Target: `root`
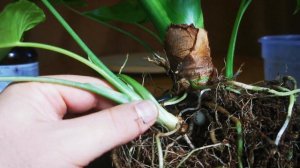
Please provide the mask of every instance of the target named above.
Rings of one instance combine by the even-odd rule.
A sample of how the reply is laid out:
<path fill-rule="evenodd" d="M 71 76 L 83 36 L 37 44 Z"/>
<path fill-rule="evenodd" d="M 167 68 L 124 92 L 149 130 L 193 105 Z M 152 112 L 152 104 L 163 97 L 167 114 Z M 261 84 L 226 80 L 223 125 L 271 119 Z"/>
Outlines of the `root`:
<path fill-rule="evenodd" d="M 213 103 L 208 102 L 204 104 L 206 105 L 212 109 L 215 109 L 223 114 L 224 114 L 228 117 L 236 124 L 237 136 L 237 148 L 238 164 L 240 168 L 243 168 L 242 158 L 243 152 L 243 145 L 242 126 L 240 121 L 237 117 L 233 116 L 224 108 Z"/>
<path fill-rule="evenodd" d="M 124 62 L 120 68 L 119 73 L 117 74 L 122 74 L 122 72 L 126 65 L 128 61 L 129 55 L 130 54 L 126 54 L 126 58 Z"/>
<path fill-rule="evenodd" d="M 281 138 L 288 126 L 292 115 L 293 107 L 295 103 L 296 100 L 294 95 L 292 95 L 294 94 L 290 95 L 289 102 L 288 110 L 286 119 L 283 125 L 278 133 L 276 137 L 275 144 L 277 146 L 279 145 Z M 282 88 L 281 88 L 282 90 L 289 91 L 288 89 Z"/>
<path fill-rule="evenodd" d="M 116 150 L 118 149 L 114 149 L 112 152 L 112 161 L 114 165 L 115 168 L 122 168 L 121 163 L 119 162 L 121 162 L 118 156 Z"/>
<path fill-rule="evenodd" d="M 213 128 L 213 129 L 209 131 L 211 142 L 212 140 L 213 144 L 215 144 L 219 143 L 219 142 L 216 137 L 215 130 L 215 128 Z"/>
<path fill-rule="evenodd" d="M 273 89 L 262 87 L 250 85 L 235 81 L 228 81 L 228 84 L 231 84 L 242 88 L 248 90 L 256 91 L 261 92 L 266 92 L 274 95 L 275 96 L 287 96 L 294 95 L 298 93 L 300 93 L 300 89 L 296 89 L 289 91 L 280 92 Z"/>
<path fill-rule="evenodd" d="M 202 97 L 204 93 L 209 91 L 212 89 L 209 88 L 201 90 L 199 95 L 198 96 L 198 102 L 196 107 L 193 107 L 187 108 L 181 111 L 180 112 L 178 116 L 180 117 L 185 113 L 189 111 L 193 111 L 198 110 L 200 109 L 202 102 L 201 104 L 202 100 Z"/>
<path fill-rule="evenodd" d="M 157 65 L 158 66 L 163 67 L 167 73 L 168 71 L 169 73 L 170 67 L 169 62 L 167 57 L 165 58 L 161 56 L 157 53 L 155 53 L 154 51 L 153 56 L 152 58 L 148 57 L 147 60 L 152 63 Z"/>
<path fill-rule="evenodd" d="M 160 137 L 170 136 L 170 135 L 174 134 L 179 130 L 181 126 L 179 125 L 176 126 L 178 127 L 174 130 L 166 133 L 158 133 L 155 138 L 156 140 L 157 147 L 159 160 L 159 168 L 164 168 L 164 160 L 162 146 L 160 141 Z"/>
<path fill-rule="evenodd" d="M 298 110 L 298 106 L 295 106 L 296 93 L 300 92 L 300 89 L 296 89 L 295 83 L 290 79 L 278 82 L 260 83 L 260 86 L 254 86 L 238 83 L 226 82 L 221 82 L 211 87 L 210 94 L 203 94 L 204 91 L 195 91 L 188 93 L 186 97 L 183 95 L 170 100 L 171 104 L 166 108 L 182 118 L 184 127 L 178 128 L 174 131 L 165 133 L 160 133 L 166 131 L 163 127 L 157 126 L 153 127 L 138 139 L 118 149 L 117 154 L 119 158 L 113 159 L 117 168 L 121 167 L 144 168 L 153 167 L 160 168 L 164 167 L 168 168 L 175 167 L 203 167 L 207 168 L 222 167 L 236 167 L 240 168 L 244 167 L 296 167 L 300 158 L 299 137 L 299 124 L 300 119 Z M 203 119 L 199 125 L 199 117 Z"/>
<path fill-rule="evenodd" d="M 229 81 L 229 83 L 240 87 L 244 89 L 249 90 L 257 91 L 266 92 L 270 93 L 275 96 L 289 96 L 289 103 L 286 120 L 278 133 L 276 137 L 275 144 L 277 146 L 279 145 L 280 141 L 281 138 L 288 126 L 290 119 L 291 118 L 294 104 L 295 104 L 296 98 L 295 98 L 297 93 L 300 93 L 300 89 L 297 89 L 297 84 L 296 80 L 292 77 L 288 76 L 289 77 L 285 77 L 292 82 L 294 86 L 294 90 L 290 90 L 286 88 L 280 87 L 278 87 L 282 92 L 277 91 L 272 89 L 256 86 L 249 85 L 242 83 L 234 81 Z M 232 90 L 234 89 L 229 89 Z"/>
<path fill-rule="evenodd" d="M 191 141 L 187 134 L 184 134 L 183 136 L 185 140 L 191 149 L 195 149 L 195 147 Z"/>
<path fill-rule="evenodd" d="M 164 159 L 165 161 L 169 150 L 169 148 L 170 148 L 174 146 L 175 142 L 173 142 L 168 145 L 167 146 L 165 152 Z M 174 140 L 176 141 L 180 140 L 183 136 L 179 136 Z"/>
<path fill-rule="evenodd" d="M 198 151 L 209 148 L 214 148 L 222 146 L 229 146 L 229 144 L 221 143 L 216 143 L 218 144 L 209 145 L 197 148 L 193 150 L 189 153 L 188 153 L 186 157 L 183 158 L 177 166 L 176 168 L 179 168 L 192 154 Z"/>

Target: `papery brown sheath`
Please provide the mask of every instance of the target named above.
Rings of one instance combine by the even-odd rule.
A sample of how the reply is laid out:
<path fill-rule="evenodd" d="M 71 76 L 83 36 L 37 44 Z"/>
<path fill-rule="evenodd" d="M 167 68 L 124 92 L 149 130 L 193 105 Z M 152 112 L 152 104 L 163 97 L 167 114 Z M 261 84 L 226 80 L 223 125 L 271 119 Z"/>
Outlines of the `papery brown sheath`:
<path fill-rule="evenodd" d="M 210 53 L 209 43 L 207 33 L 204 29 L 200 28 L 196 28 L 192 25 L 181 24 L 179 25 L 172 25 L 168 28 L 165 39 L 165 48 L 167 56 L 170 66 L 170 71 L 174 74 L 175 89 L 178 91 L 185 90 L 191 88 L 197 88 L 205 85 L 209 82 L 212 77 L 214 73 L 215 69 L 213 65 Z"/>

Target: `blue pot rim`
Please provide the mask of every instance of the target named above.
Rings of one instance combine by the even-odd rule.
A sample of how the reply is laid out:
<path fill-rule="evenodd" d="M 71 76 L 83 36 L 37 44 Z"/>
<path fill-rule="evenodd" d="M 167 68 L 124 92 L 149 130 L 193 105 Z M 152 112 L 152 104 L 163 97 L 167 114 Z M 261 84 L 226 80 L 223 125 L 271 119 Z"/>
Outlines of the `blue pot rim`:
<path fill-rule="evenodd" d="M 282 44 L 287 44 L 300 45 L 300 34 L 289 34 L 285 35 L 270 35 L 264 36 L 259 39 L 259 42 L 263 44 L 275 44 L 273 43 Z"/>

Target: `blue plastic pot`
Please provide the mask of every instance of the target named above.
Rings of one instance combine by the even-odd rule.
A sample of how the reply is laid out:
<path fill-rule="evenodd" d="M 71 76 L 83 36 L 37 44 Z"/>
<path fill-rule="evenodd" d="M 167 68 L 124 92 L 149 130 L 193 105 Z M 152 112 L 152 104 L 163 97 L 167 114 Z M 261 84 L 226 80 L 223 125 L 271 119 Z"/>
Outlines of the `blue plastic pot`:
<path fill-rule="evenodd" d="M 262 56 L 264 60 L 264 75 L 266 80 L 273 80 L 279 75 L 284 76 L 288 75 L 294 77 L 300 84 L 300 35 L 277 35 L 273 36 L 266 36 L 262 37 L 259 41 L 261 45 Z M 297 98 L 297 103 L 300 104 L 300 97 Z"/>
<path fill-rule="evenodd" d="M 279 75 L 283 76 L 288 75 L 292 76 L 297 79 L 298 82 L 300 82 L 300 35 L 277 35 L 273 36 L 266 36 L 262 37 L 259 41 L 262 46 L 262 56 L 264 60 L 264 74 L 266 80 L 273 80 Z"/>

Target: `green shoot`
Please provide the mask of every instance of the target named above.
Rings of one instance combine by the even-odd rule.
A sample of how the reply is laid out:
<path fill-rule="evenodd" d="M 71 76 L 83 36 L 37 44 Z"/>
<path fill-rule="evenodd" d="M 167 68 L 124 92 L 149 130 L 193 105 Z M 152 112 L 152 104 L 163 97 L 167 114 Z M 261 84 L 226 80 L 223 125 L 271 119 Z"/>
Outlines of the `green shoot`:
<path fill-rule="evenodd" d="M 238 11 L 237 15 L 232 32 L 229 44 L 228 53 L 227 51 L 226 66 L 226 76 L 229 80 L 230 79 L 233 77 L 234 73 L 234 59 L 235 49 L 238 32 L 239 26 L 243 16 L 248 7 L 252 1 L 253 0 L 242 0 Z"/>
<path fill-rule="evenodd" d="M 203 13 L 201 5 L 201 0 L 179 0 L 173 1 L 175 0 L 169 0 L 165 1 L 161 0 L 162 3 L 164 3 L 164 7 L 167 12 L 172 24 L 192 24 L 197 28 L 204 28 L 204 20 Z"/>
<path fill-rule="evenodd" d="M 154 0 L 150 1 L 144 0 L 139 0 L 143 7 L 146 12 L 147 12 L 150 19 L 158 31 L 158 33 L 163 40 L 168 27 L 172 24 L 194 24 L 195 27 L 202 28 L 204 27 L 204 23 L 203 14 L 201 9 L 201 5 L 200 0 L 184 0 L 186 1 L 179 0 L 175 1 L 167 0 Z"/>

